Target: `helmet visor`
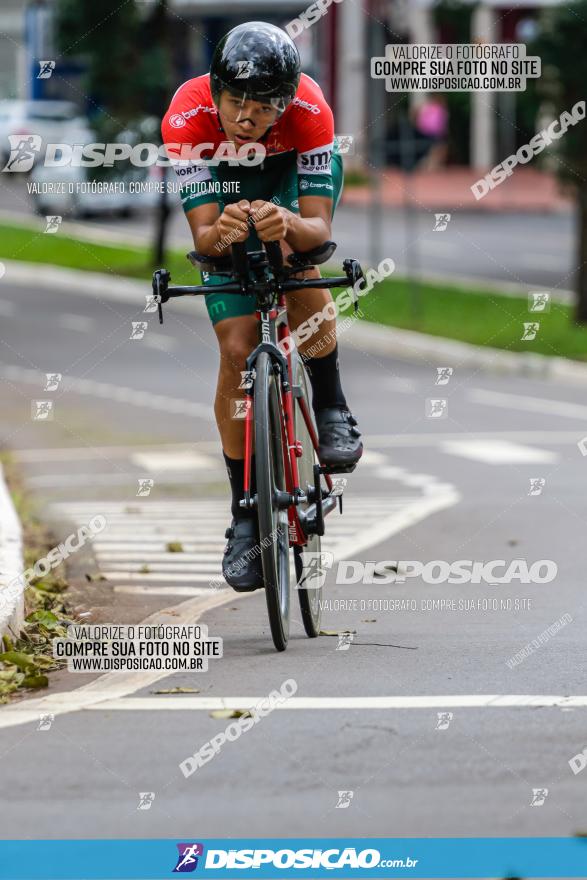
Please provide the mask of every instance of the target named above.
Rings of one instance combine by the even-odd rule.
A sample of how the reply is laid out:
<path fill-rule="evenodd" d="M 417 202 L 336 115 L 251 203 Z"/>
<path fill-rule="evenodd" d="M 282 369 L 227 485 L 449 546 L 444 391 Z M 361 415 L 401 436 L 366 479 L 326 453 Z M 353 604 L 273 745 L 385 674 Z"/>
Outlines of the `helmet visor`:
<path fill-rule="evenodd" d="M 255 81 L 239 83 L 232 82 L 228 83 L 218 79 L 211 83 L 213 99 L 218 106 L 221 94 L 224 90 L 240 100 L 242 104 L 252 101 L 271 106 L 279 115 L 283 113 L 294 97 L 296 92 L 297 84 L 282 84 L 278 91 L 274 86 L 263 83 L 257 77 Z"/>

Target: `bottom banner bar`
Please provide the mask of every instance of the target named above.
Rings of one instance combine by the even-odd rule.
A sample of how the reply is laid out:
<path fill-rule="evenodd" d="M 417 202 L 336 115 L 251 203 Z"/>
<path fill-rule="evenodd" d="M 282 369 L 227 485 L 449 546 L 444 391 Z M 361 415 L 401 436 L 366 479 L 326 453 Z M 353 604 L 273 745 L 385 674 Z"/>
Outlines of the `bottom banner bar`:
<path fill-rule="evenodd" d="M 343 878 L 494 878 L 587 878 L 587 838 L 390 838 L 222 839 L 184 839 L 177 840 L 0 840 L 0 880 L 161 880 L 183 874 L 212 878 L 307 878 L 320 877 Z"/>

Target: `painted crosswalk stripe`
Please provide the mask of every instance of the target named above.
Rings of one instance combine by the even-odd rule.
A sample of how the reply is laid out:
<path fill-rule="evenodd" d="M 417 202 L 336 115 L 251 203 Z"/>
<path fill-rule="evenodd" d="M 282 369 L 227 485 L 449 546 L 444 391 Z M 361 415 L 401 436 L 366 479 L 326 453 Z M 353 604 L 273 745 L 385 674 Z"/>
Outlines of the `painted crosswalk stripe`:
<path fill-rule="evenodd" d="M 508 441 L 486 439 L 488 440 L 473 440 L 451 441 L 444 442 L 441 446 L 441 450 L 449 454 L 463 457 L 489 464 L 523 464 L 552 463 L 558 461 L 559 457 L 557 453 L 547 450 L 526 446 Z"/>
<path fill-rule="evenodd" d="M 194 587 L 184 587 L 176 585 L 172 591 L 166 587 L 160 587 L 137 584 L 120 584 L 114 587 L 114 593 L 123 593 L 133 595 L 140 595 L 165 596 L 172 592 L 173 595 L 194 597 L 210 595 L 210 589 L 204 587 L 200 588 Z M 229 589 L 227 585 L 223 583 L 223 588 Z"/>
<path fill-rule="evenodd" d="M 136 503 L 109 501 L 57 502 L 51 506 L 56 514 L 71 520 L 78 526 L 89 521 L 100 512 L 106 519 L 106 527 L 91 543 L 100 570 L 118 593 L 199 596 L 207 590 L 211 593 L 218 590 L 221 577 L 221 559 L 226 540 L 224 534 L 227 524 L 227 503 L 224 498 L 184 501 L 158 501 L 140 497 Z M 399 493 L 390 493 L 385 496 L 351 498 L 345 506 L 344 517 L 334 513 L 328 518 L 327 533 L 322 542 L 323 549 L 332 553 L 335 561 L 346 558 L 350 552 L 355 558 L 368 548 L 437 511 L 455 504 L 460 499 L 451 484 L 436 484 L 434 478 L 424 474 L 411 474 L 398 468 L 395 477 L 403 485 Z M 183 552 L 171 553 L 167 546 L 173 542 L 180 543 Z"/>
<path fill-rule="evenodd" d="M 171 454 L 165 451 L 159 452 L 155 451 L 135 452 L 131 454 L 130 459 L 134 464 L 150 472 L 159 473 L 178 472 L 186 472 L 205 469 L 224 468 L 220 460 L 194 450 L 185 450 Z"/>

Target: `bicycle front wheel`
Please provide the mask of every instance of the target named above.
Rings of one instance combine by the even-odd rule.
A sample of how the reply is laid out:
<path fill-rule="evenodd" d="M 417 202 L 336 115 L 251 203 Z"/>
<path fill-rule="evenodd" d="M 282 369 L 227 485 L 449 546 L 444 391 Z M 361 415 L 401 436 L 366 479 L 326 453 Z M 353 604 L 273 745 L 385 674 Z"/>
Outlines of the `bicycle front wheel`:
<path fill-rule="evenodd" d="M 295 568 L 299 601 L 303 625 L 306 633 L 312 639 L 320 634 L 322 599 L 322 557 L 320 536 L 312 533 L 303 547 L 294 546 Z M 298 459 L 298 468 L 301 488 L 306 492 L 311 491 L 314 481 L 314 466 L 318 461 L 298 400 L 296 399 L 294 413 L 295 436 L 302 444 L 303 455 Z M 311 415 L 305 369 L 300 357 L 295 350 L 292 354 L 292 364 L 293 384 L 299 388 L 302 398 L 305 402 L 307 410 Z M 308 506 L 307 502 L 300 507 L 303 512 Z"/>
<path fill-rule="evenodd" d="M 257 359 L 254 395 L 255 447 L 259 531 L 262 565 L 269 620 L 273 641 L 277 650 L 282 651 L 286 649 L 289 633 L 290 589 L 288 520 L 287 509 L 279 506 L 278 493 L 286 491 L 284 452 L 282 434 L 282 414 L 278 375 L 273 370 L 273 363 L 267 352 L 262 352 Z"/>

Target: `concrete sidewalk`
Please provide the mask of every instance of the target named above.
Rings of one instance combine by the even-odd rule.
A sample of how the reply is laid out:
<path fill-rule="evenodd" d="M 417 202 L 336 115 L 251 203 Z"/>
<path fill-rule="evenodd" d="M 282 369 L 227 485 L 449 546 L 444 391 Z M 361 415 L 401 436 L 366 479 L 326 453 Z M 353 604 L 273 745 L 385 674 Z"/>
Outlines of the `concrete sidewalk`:
<path fill-rule="evenodd" d="M 382 171 L 376 194 L 385 207 L 403 207 L 408 200 L 416 209 L 436 211 L 465 210 L 499 212 L 565 212 L 571 210 L 573 205 L 572 194 L 562 192 L 556 175 L 531 168 L 517 167 L 511 176 L 477 202 L 470 187 L 488 171 L 455 166 L 433 171 L 416 171 L 409 175 L 396 168 L 386 168 Z M 374 197 L 369 185 L 351 186 L 347 184 L 343 191 L 342 203 L 346 205 L 369 205 Z"/>

